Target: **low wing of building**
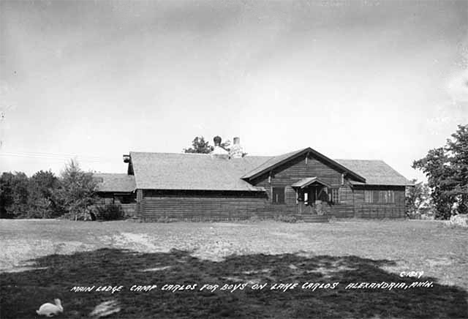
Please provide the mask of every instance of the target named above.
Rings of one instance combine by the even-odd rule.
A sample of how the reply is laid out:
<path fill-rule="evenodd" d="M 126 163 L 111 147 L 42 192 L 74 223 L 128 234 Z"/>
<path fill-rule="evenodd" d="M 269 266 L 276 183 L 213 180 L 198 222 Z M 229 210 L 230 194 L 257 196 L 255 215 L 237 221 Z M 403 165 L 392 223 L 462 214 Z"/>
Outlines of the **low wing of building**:
<path fill-rule="evenodd" d="M 135 202 L 135 191 L 136 187 L 135 183 L 135 179 L 133 175 L 124 174 L 106 173 L 94 173 L 93 177 L 97 183 L 97 192 L 101 200 L 101 204 L 119 203 L 120 204 L 131 204 Z"/>

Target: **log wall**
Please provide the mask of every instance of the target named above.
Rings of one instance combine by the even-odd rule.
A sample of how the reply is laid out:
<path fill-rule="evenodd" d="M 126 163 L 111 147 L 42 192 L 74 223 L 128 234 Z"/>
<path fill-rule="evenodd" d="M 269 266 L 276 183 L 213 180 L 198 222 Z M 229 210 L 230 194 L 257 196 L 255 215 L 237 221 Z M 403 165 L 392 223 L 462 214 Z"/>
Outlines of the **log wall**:
<path fill-rule="evenodd" d="M 267 196 L 244 196 L 232 194 L 228 196 L 221 194 L 191 194 L 171 195 L 165 194 L 145 196 L 138 205 L 139 212 L 138 217 L 144 221 L 179 220 L 202 221 L 241 220 L 249 219 L 254 216 L 263 219 L 272 219 L 279 216 L 296 215 L 298 210 L 294 194 L 286 189 L 286 204 L 272 204 Z M 340 203 L 331 205 L 327 210 L 331 216 L 339 218 L 351 218 L 355 217 L 368 219 L 389 218 L 405 218 L 404 190 L 394 191 L 395 203 L 377 204 L 364 202 L 364 190 L 354 190 L 344 185 L 340 190 Z"/>
<path fill-rule="evenodd" d="M 316 176 L 324 182 L 333 186 L 341 186 L 341 173 L 333 168 L 318 160 L 309 155 L 306 161 L 304 156 L 294 159 L 287 163 L 273 170 L 269 183 L 269 174 L 267 173 L 254 179 L 252 182 L 255 186 L 260 186 L 265 187 L 267 190 L 272 186 L 284 187 L 289 186 L 301 179 L 308 177 L 312 177 Z"/>
<path fill-rule="evenodd" d="M 139 216 L 143 221 L 178 220 L 203 221 L 240 220 L 248 219 L 254 216 L 261 218 L 273 218 L 273 211 L 269 211 L 265 209 L 267 200 L 264 194 L 248 194 L 233 192 L 177 192 L 162 192 L 146 191 L 140 204 L 140 211 Z"/>
<path fill-rule="evenodd" d="M 360 218 L 403 218 L 406 216 L 405 211 L 405 186 L 392 186 L 384 187 L 380 187 L 358 187 L 354 189 L 355 207 L 355 217 Z M 365 190 L 377 191 L 384 190 L 392 190 L 394 193 L 394 203 L 365 203 Z"/>
<path fill-rule="evenodd" d="M 340 218 L 353 218 L 355 213 L 354 206 L 354 194 L 352 189 L 348 185 L 344 185 L 339 188 L 339 202 L 332 205 L 330 214 L 335 217 Z"/>

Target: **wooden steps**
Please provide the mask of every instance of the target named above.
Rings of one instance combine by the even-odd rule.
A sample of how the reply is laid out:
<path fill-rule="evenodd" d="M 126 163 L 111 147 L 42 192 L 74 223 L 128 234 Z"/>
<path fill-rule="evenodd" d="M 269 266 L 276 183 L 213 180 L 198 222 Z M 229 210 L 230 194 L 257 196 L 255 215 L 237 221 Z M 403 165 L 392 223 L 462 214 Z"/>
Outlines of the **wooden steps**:
<path fill-rule="evenodd" d="M 329 221 L 328 216 L 324 215 L 300 215 L 296 217 L 298 218 L 296 219 L 301 220 L 306 223 L 328 223 Z"/>

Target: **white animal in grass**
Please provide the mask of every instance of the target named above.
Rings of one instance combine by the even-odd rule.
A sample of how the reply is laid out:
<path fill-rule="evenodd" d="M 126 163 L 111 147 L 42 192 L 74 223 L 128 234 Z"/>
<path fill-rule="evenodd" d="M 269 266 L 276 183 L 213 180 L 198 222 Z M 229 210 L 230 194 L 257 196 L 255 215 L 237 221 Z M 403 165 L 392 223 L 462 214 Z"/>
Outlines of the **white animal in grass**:
<path fill-rule="evenodd" d="M 58 314 L 63 312 L 63 307 L 62 307 L 60 299 L 54 299 L 55 303 L 55 304 L 50 303 L 46 303 L 42 305 L 41 306 L 37 311 L 36 309 L 37 314 L 43 316 L 52 317 L 58 315 Z"/>

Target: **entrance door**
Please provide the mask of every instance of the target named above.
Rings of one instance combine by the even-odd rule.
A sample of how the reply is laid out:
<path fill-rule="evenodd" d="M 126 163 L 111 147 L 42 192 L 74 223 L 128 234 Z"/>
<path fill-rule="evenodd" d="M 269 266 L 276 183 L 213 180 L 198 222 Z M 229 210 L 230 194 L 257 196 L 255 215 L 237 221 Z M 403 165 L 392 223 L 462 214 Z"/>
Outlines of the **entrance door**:
<path fill-rule="evenodd" d="M 323 205 L 328 201 L 328 195 L 326 192 L 326 186 L 314 184 L 303 188 L 297 188 L 296 191 L 298 204 L 297 207 L 299 215 L 306 214 L 320 215 L 323 214 L 322 209 Z"/>
<path fill-rule="evenodd" d="M 314 211 L 313 204 L 315 201 L 315 196 L 314 190 L 310 187 L 305 187 L 307 188 L 300 189 L 300 188 L 296 189 L 298 204 L 298 213 L 299 215 L 306 214 L 314 214 Z"/>

